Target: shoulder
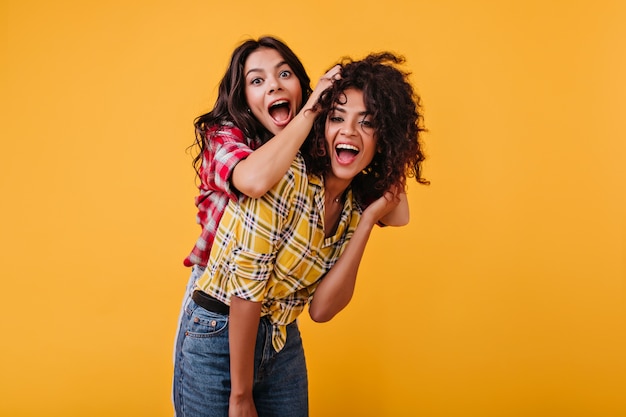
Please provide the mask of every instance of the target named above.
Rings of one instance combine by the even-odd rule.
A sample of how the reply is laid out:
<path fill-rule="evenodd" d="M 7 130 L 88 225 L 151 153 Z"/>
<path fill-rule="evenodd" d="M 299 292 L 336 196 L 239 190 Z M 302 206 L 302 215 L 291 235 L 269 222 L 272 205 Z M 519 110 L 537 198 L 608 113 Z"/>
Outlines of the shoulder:
<path fill-rule="evenodd" d="M 244 159 L 256 149 L 256 142 L 248 138 L 244 135 L 243 131 L 229 122 L 223 122 L 210 126 L 206 131 L 206 140 L 205 159 L 215 164 L 232 165 L 232 167 L 241 160 Z"/>
<path fill-rule="evenodd" d="M 205 133 L 207 138 L 211 140 L 226 141 L 230 141 L 245 142 L 246 140 L 245 136 L 242 130 L 235 126 L 232 122 L 228 122 L 224 121 L 224 122 L 217 124 L 212 125 L 207 128 Z"/>

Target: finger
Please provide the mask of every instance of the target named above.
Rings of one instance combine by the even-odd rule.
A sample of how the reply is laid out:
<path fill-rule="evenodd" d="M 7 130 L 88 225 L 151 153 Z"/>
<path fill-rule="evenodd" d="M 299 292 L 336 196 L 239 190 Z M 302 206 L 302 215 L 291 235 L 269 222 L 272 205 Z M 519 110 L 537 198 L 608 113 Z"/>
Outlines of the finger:
<path fill-rule="evenodd" d="M 339 65 L 335 65 L 334 67 L 329 70 L 326 74 L 326 78 L 330 79 L 332 81 L 336 80 L 341 78 L 341 66 Z"/>

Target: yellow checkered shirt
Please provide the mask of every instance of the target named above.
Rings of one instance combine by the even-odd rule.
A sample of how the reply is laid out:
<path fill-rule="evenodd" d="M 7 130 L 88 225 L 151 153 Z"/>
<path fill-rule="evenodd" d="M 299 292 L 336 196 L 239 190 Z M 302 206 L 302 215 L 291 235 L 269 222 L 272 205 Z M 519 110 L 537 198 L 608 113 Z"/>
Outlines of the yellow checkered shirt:
<path fill-rule="evenodd" d="M 294 321 L 304 309 L 321 279 L 336 262 L 353 234 L 361 216 L 361 211 L 353 201 L 351 190 L 348 191 L 336 233 L 328 238 L 324 238 L 324 193 L 323 180 L 315 175 L 307 176 L 304 160 L 298 155 L 284 177 L 264 196 L 258 199 L 244 198 L 237 203 L 231 200 L 221 220 L 211 252 L 206 270 L 196 284 L 197 288 L 227 304 L 233 294 L 247 300 L 262 303 L 262 316 L 269 316 L 273 326 L 272 342 L 276 351 L 280 351 L 284 346 L 286 339 L 286 325 Z"/>

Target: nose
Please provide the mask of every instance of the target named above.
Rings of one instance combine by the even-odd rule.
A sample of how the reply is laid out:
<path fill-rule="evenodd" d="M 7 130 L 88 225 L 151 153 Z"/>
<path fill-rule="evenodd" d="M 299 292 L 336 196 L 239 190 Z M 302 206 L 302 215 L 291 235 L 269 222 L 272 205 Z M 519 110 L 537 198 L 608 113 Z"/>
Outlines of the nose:
<path fill-rule="evenodd" d="M 356 130 L 354 124 L 349 122 L 347 122 L 342 126 L 341 133 L 345 136 L 350 136 L 354 135 Z"/>
<path fill-rule="evenodd" d="M 268 83 L 268 92 L 271 93 L 281 90 L 282 90 L 282 87 L 279 80 L 275 78 L 272 78 Z"/>

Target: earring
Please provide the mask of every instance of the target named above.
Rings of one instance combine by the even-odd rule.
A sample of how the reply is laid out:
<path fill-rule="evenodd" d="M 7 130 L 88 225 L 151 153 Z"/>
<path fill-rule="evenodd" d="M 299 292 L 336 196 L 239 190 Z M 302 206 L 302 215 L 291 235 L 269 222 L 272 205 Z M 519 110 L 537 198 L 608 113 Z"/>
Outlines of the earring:
<path fill-rule="evenodd" d="M 251 109 L 249 108 L 247 108 L 247 112 L 250 113 L 251 113 Z"/>

